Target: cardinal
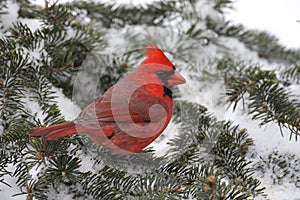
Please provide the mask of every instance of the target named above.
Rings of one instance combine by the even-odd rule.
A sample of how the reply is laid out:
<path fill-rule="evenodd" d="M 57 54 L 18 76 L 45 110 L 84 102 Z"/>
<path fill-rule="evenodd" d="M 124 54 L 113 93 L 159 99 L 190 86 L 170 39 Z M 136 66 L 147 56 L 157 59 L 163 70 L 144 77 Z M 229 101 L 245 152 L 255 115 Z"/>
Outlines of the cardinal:
<path fill-rule="evenodd" d="M 147 47 L 146 54 L 147 58 L 139 65 L 140 66 L 110 88 L 100 97 L 90 104 L 86 106 L 75 120 L 59 124 L 46 127 L 33 128 L 28 134 L 32 137 L 41 137 L 47 140 L 55 140 L 76 134 L 86 133 L 93 141 L 110 150 L 112 154 L 130 154 L 139 152 L 155 140 L 164 131 L 171 119 L 173 111 L 172 87 L 176 85 L 186 83 L 184 77 L 177 72 L 175 67 L 157 46 L 152 45 Z"/>

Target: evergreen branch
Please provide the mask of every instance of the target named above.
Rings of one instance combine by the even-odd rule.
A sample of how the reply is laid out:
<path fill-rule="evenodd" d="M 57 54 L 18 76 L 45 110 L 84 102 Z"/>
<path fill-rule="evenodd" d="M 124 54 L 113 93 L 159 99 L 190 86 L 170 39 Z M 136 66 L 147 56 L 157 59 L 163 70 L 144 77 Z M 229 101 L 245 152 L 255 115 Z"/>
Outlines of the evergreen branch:
<path fill-rule="evenodd" d="M 16 48 L 16 43 L 11 40 L 0 39 L 1 47 L 1 60 L 0 60 L 2 68 L 0 70 L 0 75 L 2 82 L 0 89 L 1 96 L 0 105 L 0 110 L 1 124 L 4 128 L 3 134 L 0 136 L 1 152 L 5 152 L 10 155 L 7 159 L 3 159 L 3 163 L 1 163 L 1 168 L 6 171 L 7 164 L 11 164 L 16 165 L 23 157 L 22 151 L 25 147 L 28 140 L 26 129 L 30 124 L 30 116 L 26 110 L 23 100 L 26 90 L 23 85 L 26 83 L 26 73 L 31 63 L 30 63 L 27 55 L 22 48 Z M 16 174 L 21 175 L 17 168 L 15 172 L 11 173 L 14 177 Z"/>
<path fill-rule="evenodd" d="M 230 21 L 216 21 L 208 17 L 206 23 L 208 29 L 212 30 L 220 36 L 233 37 L 238 39 L 246 45 L 249 49 L 257 52 L 260 57 L 270 60 L 282 62 L 286 64 L 295 64 L 299 62 L 300 56 L 300 51 L 298 50 L 287 49 L 287 48 L 279 43 L 279 39 L 275 36 L 265 31 L 251 30 L 246 29 L 243 25 L 239 24 L 240 25 L 232 25 Z"/>
<path fill-rule="evenodd" d="M 248 135 L 245 129 L 239 130 L 237 126 L 232 126 L 231 122 L 220 122 L 206 113 L 205 109 L 196 105 L 190 104 L 186 102 L 182 102 L 180 108 L 183 108 L 183 113 L 175 107 L 175 121 L 181 124 L 180 135 L 176 136 L 170 143 L 172 147 L 170 150 L 175 155 L 179 153 L 181 155 L 174 161 L 167 165 L 166 169 L 171 170 L 170 172 L 181 171 L 188 167 L 189 163 L 198 163 L 199 161 L 204 165 L 215 161 L 214 168 L 218 172 L 221 179 L 225 179 L 232 180 L 233 184 L 227 187 L 215 185 L 215 190 L 220 198 L 225 194 L 226 198 L 233 199 L 244 199 L 249 196 L 248 191 L 250 187 L 253 195 L 259 195 L 263 190 L 263 188 L 259 188 L 260 182 L 257 180 L 252 178 L 253 170 L 250 166 L 251 162 L 246 160 L 245 155 L 247 154 L 249 146 L 253 145 L 252 139 L 248 138 Z M 236 184 L 236 179 L 240 179 L 244 180 L 241 182 Z M 236 190 L 240 185 L 241 183 L 243 189 Z M 212 174 L 216 174 L 211 172 L 207 174 L 207 177 Z M 188 171 L 187 174 L 194 174 Z M 214 161 L 210 159 L 210 154 Z M 193 181 L 196 177 L 191 178 Z M 183 143 L 186 146 L 183 148 Z M 208 150 L 212 147 L 211 151 Z"/>
<path fill-rule="evenodd" d="M 121 199 L 126 197 L 122 190 L 121 189 L 120 184 L 124 185 L 124 189 L 127 189 L 126 185 L 128 184 L 132 186 L 134 184 L 128 180 L 133 180 L 131 179 L 124 174 L 126 173 L 115 170 L 108 167 L 104 167 L 103 169 L 96 174 L 90 173 L 85 174 L 83 179 L 82 180 L 83 189 L 90 195 L 97 199 L 99 198 L 112 199 Z"/>
<path fill-rule="evenodd" d="M 7 155 L 7 152 L 1 149 L 0 150 L 0 158 L 1 162 L 0 169 L 0 183 L 4 184 L 5 185 L 11 187 L 7 182 L 6 184 L 5 178 L 4 180 L 3 176 L 7 175 L 11 176 L 11 173 L 6 169 L 8 166 L 8 164 L 12 162 L 12 160 L 11 156 Z M 1 188 L 0 190 L 1 192 Z"/>
<path fill-rule="evenodd" d="M 5 9 L 7 8 L 7 4 L 6 0 L 0 0 L 0 15 L 8 13 L 7 12 Z M 1 29 L 3 28 L 1 27 L 0 27 Z"/>
<path fill-rule="evenodd" d="M 264 125 L 272 121 L 277 123 L 283 135 L 281 127 L 285 127 L 289 129 L 291 133 L 290 138 L 294 133 L 296 141 L 300 131 L 300 111 L 291 99 L 291 95 L 289 95 L 280 83 L 273 71 L 263 71 L 257 66 L 248 66 L 247 68 L 245 64 L 233 63 L 233 61 L 229 59 L 224 59 L 218 63 L 224 67 L 219 67 L 219 69 L 223 68 L 223 71 L 227 88 L 228 102 L 234 105 L 233 109 L 235 110 L 237 103 L 242 99 L 244 99 L 245 94 L 248 94 L 249 104 L 248 102 L 249 113 L 252 114 L 252 119 L 261 119 L 260 126 Z"/>
<path fill-rule="evenodd" d="M 79 142 L 72 142 L 73 138 L 69 138 L 56 141 L 48 141 L 28 138 L 27 131 L 34 126 L 49 125 L 63 121 L 52 90 L 53 84 L 64 90 L 70 96 L 72 89 L 71 79 L 82 64 L 87 55 L 93 48 L 106 45 L 101 32 L 89 25 L 85 25 L 80 17 L 89 17 L 94 21 L 102 23 L 100 28 L 108 29 L 114 27 L 120 28 L 129 24 L 164 25 L 175 17 L 182 16 L 185 20 L 190 18 L 193 22 L 187 32 L 189 36 L 199 39 L 211 39 L 203 34 L 202 28 L 196 25 L 200 18 L 195 11 L 196 0 L 178 1 L 172 1 L 157 2 L 146 7 L 135 7 L 117 6 L 98 3 L 72 3 L 64 5 L 47 3 L 44 9 L 28 6 L 27 14 L 34 13 L 37 19 L 42 21 L 42 26 L 33 32 L 26 24 L 17 23 L 10 29 L 12 34 L 8 42 L 4 42 L 4 51 L 0 51 L 1 59 L 0 78 L 0 92 L 3 97 L 5 118 L 3 117 L 5 134 L 0 136 L 0 151 L 6 153 L 0 156 L 4 160 L 0 165 L 0 183 L 2 171 L 8 175 L 5 171 L 7 164 L 14 164 L 17 168 L 12 174 L 18 179 L 17 183 L 21 188 L 21 194 L 26 194 L 28 199 L 47 199 L 50 191 L 58 192 L 62 186 L 75 199 L 79 197 L 97 199 L 101 198 L 112 199 L 180 199 L 184 198 L 217 199 L 241 199 L 254 198 L 263 193 L 260 183 L 253 175 L 253 170 L 250 166 L 250 162 L 245 158 L 249 148 L 253 143 L 244 129 L 240 129 L 229 122 L 219 121 L 209 113 L 205 107 L 187 102 L 180 102 L 181 106 L 176 105 L 174 115 L 176 124 L 181 126 L 179 133 L 169 144 L 170 148 L 169 154 L 163 157 L 148 159 L 142 163 L 138 163 L 138 155 L 124 156 L 114 156 L 97 145 L 97 151 L 101 151 L 101 158 L 98 152 L 89 154 L 94 166 L 100 166 L 99 172 L 91 170 L 83 173 L 81 168 L 82 162 L 78 156 L 84 149 L 88 152 L 92 147 L 83 146 L 80 142 L 85 136 L 74 136 Z M 104 69 L 108 69 L 100 81 L 106 84 L 103 89 L 119 79 L 124 72 L 118 59 L 113 58 L 101 65 Z M 256 72 L 247 71 L 251 74 L 234 86 L 243 85 L 242 90 L 233 91 L 234 96 L 230 101 L 238 101 L 248 92 L 257 93 L 249 89 L 257 86 L 257 82 L 250 79 Z M 22 99 L 26 95 L 31 100 L 38 102 L 44 116 L 39 119 L 35 113 L 30 113 Z M 104 165 L 113 159 L 117 159 L 122 164 L 130 163 L 129 167 L 135 174 L 115 169 L 122 167 L 111 168 Z M 226 7 L 230 1 L 226 0 L 214 1 L 215 8 L 222 12 L 222 8 Z M 260 55 L 271 58 L 278 56 L 270 55 L 268 51 L 260 49 Z M 11 61 L 24 66 L 14 72 L 14 67 L 10 68 Z M 179 47 L 187 49 L 182 38 L 177 38 L 181 43 L 176 43 Z M 26 56 L 34 51 L 40 54 L 33 59 Z M 185 6 L 193 7 L 192 13 L 184 13 Z M 228 71 L 225 76 L 234 82 L 235 77 Z M 147 166 L 152 170 L 145 172 L 139 168 Z M 131 43 L 135 42 L 137 35 L 131 35 Z M 240 36 L 240 32 L 232 29 L 233 34 Z M 269 44 L 262 44 L 260 48 L 269 47 Z M 39 174 L 32 175 L 35 167 Z M 256 40 L 261 42 L 265 39 L 264 36 Z M 268 104 L 267 108 L 271 108 L 269 112 L 275 110 Z M 125 62 L 126 68 L 129 63 L 127 58 Z M 237 73 L 243 74 L 245 70 L 241 70 Z M 274 42 L 272 38 L 266 42 Z M 283 52 L 275 48 L 277 53 Z M 79 10 L 71 6 L 76 5 Z M 83 13 L 87 10 L 87 16 Z M 18 53 L 17 48 L 22 49 Z"/>
<path fill-rule="evenodd" d="M 12 35 L 17 41 L 18 43 L 22 45 L 30 51 L 34 51 L 38 49 L 41 59 L 37 61 L 37 65 L 44 66 L 49 69 L 41 69 L 40 72 L 51 81 L 56 86 L 64 88 L 69 97 L 72 90 L 70 84 L 73 74 L 77 71 L 87 55 L 91 50 L 104 44 L 104 40 L 102 38 L 102 34 L 88 25 L 82 25 L 75 21 L 74 15 L 72 14 L 73 10 L 69 7 L 55 4 L 52 5 L 46 4 L 46 12 L 42 10 L 37 10 L 38 16 L 43 22 L 43 28 L 37 29 L 33 33 L 27 25 L 20 23 L 15 24 L 11 29 Z M 57 19 L 53 21 L 53 18 Z M 63 24 L 64 28 L 61 27 Z M 53 22 L 48 22 L 52 20 Z"/>
<path fill-rule="evenodd" d="M 56 96 L 53 95 L 52 87 L 54 87 L 52 85 L 41 72 L 43 72 L 42 71 L 40 67 L 34 67 L 34 66 L 29 69 L 27 76 L 29 84 L 26 84 L 29 89 L 31 92 L 31 97 L 30 95 L 31 100 L 36 100 L 39 104 L 41 109 L 45 116 L 42 123 L 41 124 L 40 119 L 35 119 L 39 126 L 44 125 L 49 125 L 63 122 L 64 120 L 59 109 L 55 100 Z M 32 80 L 34 80 L 33 84 Z M 37 113 L 32 113 L 35 114 Z"/>
<path fill-rule="evenodd" d="M 31 4 L 31 2 L 27 0 L 20 1 L 22 0 L 17 0 L 17 1 L 19 4 L 19 8 L 18 13 L 19 17 L 24 18 L 31 19 L 35 19 L 37 16 L 37 10 L 38 10 L 42 9 L 41 6 L 33 4 Z"/>
<path fill-rule="evenodd" d="M 23 86 L 24 80 L 24 73 L 29 65 L 28 55 L 24 54 L 21 48 L 16 49 L 16 45 L 9 41 L 1 39 L 0 42 L 0 55 L 1 57 L 0 64 L 2 67 L 0 70 L 0 78 L 2 82 L 0 89 L 0 114 L 1 124 L 4 128 L 4 131 L 8 130 L 14 123 L 14 121 L 18 121 L 24 113 L 26 116 L 25 108 L 23 104 L 22 99 L 24 96 L 25 90 Z"/>
<path fill-rule="evenodd" d="M 74 62 L 72 62 L 64 66 L 58 67 L 60 68 L 55 68 L 49 67 L 49 69 L 55 72 L 61 72 L 71 68 L 74 68 Z"/>
<path fill-rule="evenodd" d="M 280 74 L 281 77 L 285 82 L 290 84 L 294 82 L 298 84 L 300 83 L 300 65 L 291 65 L 293 66 L 289 66 L 285 68 L 284 69 Z"/>
<path fill-rule="evenodd" d="M 103 27 L 109 28 L 116 27 L 123 27 L 126 25 L 137 25 L 141 24 L 146 25 L 162 25 L 164 21 L 172 16 L 176 12 L 181 12 L 177 8 L 176 4 L 179 2 L 172 0 L 170 1 L 160 1 L 154 2 L 150 4 L 145 7 L 139 6 L 135 7 L 131 7 L 123 5 L 117 6 L 113 4 L 109 4 L 92 2 L 73 2 L 68 4 L 69 6 L 77 8 L 82 10 L 86 10 L 89 16 L 92 20 L 96 20 L 101 22 Z"/>
<path fill-rule="evenodd" d="M 300 177 L 298 171 L 299 173 L 300 167 L 300 161 L 297 155 L 288 153 L 283 154 L 278 151 L 272 151 L 268 156 L 259 158 L 259 162 L 255 163 L 254 167 L 259 174 L 260 172 L 260 175 L 265 174 L 267 174 L 271 177 L 267 177 L 272 180 L 274 184 L 281 184 L 289 182 L 293 184 L 298 188 L 300 187 Z"/>
<path fill-rule="evenodd" d="M 186 102 L 180 102 L 175 108 L 175 121 L 183 126 L 180 134 L 170 142 L 171 147 L 169 156 L 159 160 L 154 169 L 150 172 L 143 172 L 140 174 L 129 174 L 115 169 L 108 167 L 104 167 L 95 174 L 91 173 L 85 174 L 83 179 L 84 190 L 95 198 L 103 197 L 112 198 L 124 198 L 151 199 L 166 198 L 179 199 L 191 197 L 205 199 L 244 199 L 262 194 L 264 189 L 260 187 L 260 182 L 256 179 L 252 178 L 252 168 L 248 167 L 250 162 L 245 159 L 249 146 L 253 145 L 253 141 L 248 136 L 244 129 L 240 130 L 235 126 L 230 123 L 219 122 L 207 113 L 205 108 L 198 105 Z M 216 158 L 215 162 L 206 154 L 203 147 L 216 146 L 210 151 L 208 151 L 212 158 Z M 219 133 L 221 137 L 216 137 Z M 227 184 L 222 180 L 226 180 Z"/>
<path fill-rule="evenodd" d="M 57 27 L 57 24 L 61 29 L 65 29 L 64 22 L 61 22 L 57 16 L 57 14 L 61 13 L 65 13 L 65 16 L 67 16 L 67 14 L 65 9 L 66 8 L 62 6 L 58 6 L 54 3 L 53 5 L 49 5 L 48 1 L 46 1 L 46 5 L 44 9 L 43 10 L 45 13 L 46 17 L 50 18 L 52 20 L 46 20 L 47 24 L 48 23 L 52 21 L 54 27 Z M 55 8 L 57 9 L 52 9 Z M 53 11 L 55 12 L 50 12 Z"/>
<path fill-rule="evenodd" d="M 230 8 L 230 9 L 234 8 L 231 6 L 233 6 L 232 3 L 233 5 L 233 0 L 214 0 L 214 2 L 213 0 L 214 4 L 213 8 L 219 12 L 223 14 L 224 13 L 223 9 L 226 8 Z"/>
<path fill-rule="evenodd" d="M 66 184 L 73 184 L 77 181 L 81 174 L 81 173 L 78 169 L 80 166 L 81 161 L 76 157 L 71 156 L 67 155 L 61 155 L 49 160 L 50 164 L 51 165 L 47 168 L 43 177 L 45 178 L 44 181 L 53 184 L 54 188 L 57 188 L 59 183 L 62 182 Z"/>

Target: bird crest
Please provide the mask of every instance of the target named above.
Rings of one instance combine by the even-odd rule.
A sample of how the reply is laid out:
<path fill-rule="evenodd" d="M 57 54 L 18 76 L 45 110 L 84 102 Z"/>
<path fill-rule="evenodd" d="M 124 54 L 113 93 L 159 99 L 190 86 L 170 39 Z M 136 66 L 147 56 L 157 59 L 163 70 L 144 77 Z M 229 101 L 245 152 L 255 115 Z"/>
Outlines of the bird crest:
<path fill-rule="evenodd" d="M 147 48 L 146 53 L 147 59 L 141 64 L 147 64 L 154 63 L 163 65 L 168 66 L 171 68 L 173 68 L 173 65 L 165 55 L 161 49 L 160 49 L 155 45 L 147 45 Z"/>

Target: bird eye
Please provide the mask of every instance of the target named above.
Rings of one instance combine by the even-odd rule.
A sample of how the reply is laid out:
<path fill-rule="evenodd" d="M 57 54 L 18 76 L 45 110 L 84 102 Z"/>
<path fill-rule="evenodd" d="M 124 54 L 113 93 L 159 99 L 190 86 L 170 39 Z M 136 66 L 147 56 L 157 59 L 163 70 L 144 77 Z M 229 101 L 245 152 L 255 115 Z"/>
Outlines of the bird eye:
<path fill-rule="evenodd" d="M 163 75 L 165 73 L 162 71 L 157 71 L 158 76 L 159 75 Z"/>

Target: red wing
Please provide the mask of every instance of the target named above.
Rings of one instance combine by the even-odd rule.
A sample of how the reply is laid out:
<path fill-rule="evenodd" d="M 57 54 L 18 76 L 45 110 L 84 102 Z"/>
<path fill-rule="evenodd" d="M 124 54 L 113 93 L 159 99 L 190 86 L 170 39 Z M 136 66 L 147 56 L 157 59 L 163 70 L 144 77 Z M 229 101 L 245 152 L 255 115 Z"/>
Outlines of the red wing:
<path fill-rule="evenodd" d="M 117 91 L 112 98 L 113 88 L 112 86 L 108 91 L 106 91 L 104 95 L 100 98 L 86 107 L 79 115 L 78 119 L 91 120 L 96 119 L 101 122 L 102 121 L 107 121 L 132 122 L 136 123 L 145 122 L 149 122 L 150 120 L 148 113 L 149 111 L 149 106 L 151 103 L 150 94 L 146 92 L 141 89 L 137 89 L 134 93 L 134 96 L 130 98 L 129 102 L 124 99 L 128 94 L 127 90 Z M 147 98 L 140 98 L 141 96 Z"/>

